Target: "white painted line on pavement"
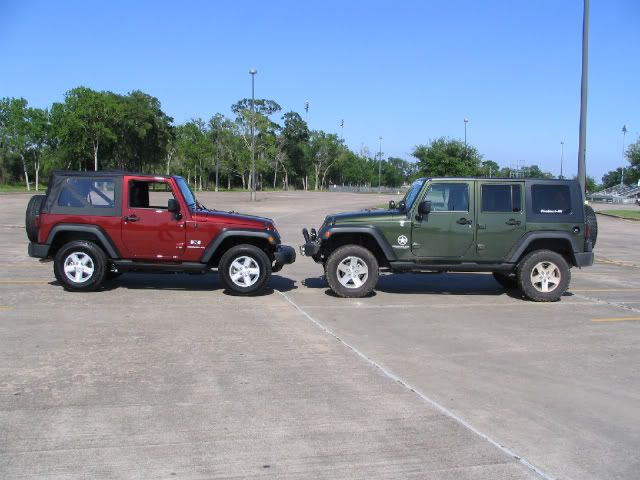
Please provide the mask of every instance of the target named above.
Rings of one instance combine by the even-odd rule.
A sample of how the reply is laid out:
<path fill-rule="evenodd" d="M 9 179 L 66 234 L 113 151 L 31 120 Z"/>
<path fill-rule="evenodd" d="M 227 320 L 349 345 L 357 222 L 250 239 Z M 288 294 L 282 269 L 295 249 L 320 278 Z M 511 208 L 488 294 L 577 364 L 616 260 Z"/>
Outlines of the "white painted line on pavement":
<path fill-rule="evenodd" d="M 344 340 L 320 322 L 315 319 L 293 301 L 288 295 L 276 289 L 276 291 L 291 305 L 310 321 L 326 333 L 330 335 L 371 365 L 382 372 L 386 376 L 417 395 L 424 401 L 432 406 L 442 413 L 465 427 L 472 432 L 490 443 L 509 456 L 536 473 L 546 480 L 555 480 L 555 478 L 548 474 L 538 467 L 534 465 L 507 447 L 482 432 L 473 426 L 461 417 L 429 397 L 395 374 L 363 353 L 354 346 Z"/>

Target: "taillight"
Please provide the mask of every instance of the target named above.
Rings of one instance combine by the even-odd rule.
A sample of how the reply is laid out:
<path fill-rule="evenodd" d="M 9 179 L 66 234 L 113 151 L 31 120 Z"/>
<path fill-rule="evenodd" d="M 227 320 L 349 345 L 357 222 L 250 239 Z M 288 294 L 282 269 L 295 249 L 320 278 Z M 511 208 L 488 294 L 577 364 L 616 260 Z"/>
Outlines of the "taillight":
<path fill-rule="evenodd" d="M 592 236 L 592 228 L 588 223 L 585 227 L 585 239 L 590 239 Z"/>

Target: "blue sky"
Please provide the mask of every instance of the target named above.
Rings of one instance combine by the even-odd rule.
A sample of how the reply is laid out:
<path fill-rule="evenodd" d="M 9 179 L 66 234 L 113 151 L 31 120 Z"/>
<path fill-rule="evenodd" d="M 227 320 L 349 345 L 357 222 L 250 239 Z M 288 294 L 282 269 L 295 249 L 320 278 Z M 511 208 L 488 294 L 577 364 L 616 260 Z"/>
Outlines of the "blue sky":
<path fill-rule="evenodd" d="M 230 104 L 250 94 L 250 67 L 257 68 L 256 97 L 278 100 L 284 111 L 295 110 L 303 114 L 304 101 L 310 101 L 309 127 L 337 133 L 344 118 L 344 141 L 357 152 L 364 146 L 377 153 L 379 136 L 383 136 L 383 153 L 409 159 L 414 146 L 441 136 L 464 138 L 464 117 L 468 118 L 468 140 L 487 158 L 507 167 L 521 162 L 559 173 L 560 141 L 564 141 L 565 174 L 575 174 L 577 162 L 582 14 L 582 0 L 519 0 L 361 1 L 248 1 L 241 2 L 91 1 L 47 2 L 0 0 L 0 96 L 25 96 L 33 106 L 45 107 L 63 98 L 64 92 L 78 85 L 124 93 L 138 88 L 161 99 L 163 109 L 179 123 L 194 117 L 208 118 L 218 111 L 231 116 Z M 587 151 L 587 172 L 597 178 L 622 164 L 622 124 L 628 125 L 627 144 L 640 138 L 640 0 L 591 0 L 590 64 Z"/>

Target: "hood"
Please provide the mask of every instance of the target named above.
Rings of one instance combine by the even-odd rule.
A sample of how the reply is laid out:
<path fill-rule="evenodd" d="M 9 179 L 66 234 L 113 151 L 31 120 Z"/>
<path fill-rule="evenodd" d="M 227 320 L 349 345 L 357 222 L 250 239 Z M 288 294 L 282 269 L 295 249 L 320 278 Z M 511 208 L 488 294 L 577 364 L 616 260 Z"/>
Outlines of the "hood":
<path fill-rule="evenodd" d="M 325 224 L 352 223 L 366 223 L 390 220 L 397 217 L 406 215 L 396 208 L 392 210 L 367 210 L 328 215 L 325 220 Z"/>
<path fill-rule="evenodd" d="M 265 217 L 243 214 L 236 212 L 228 212 L 216 210 L 198 209 L 195 214 L 200 221 L 209 221 L 217 223 L 226 223 L 240 225 L 245 225 L 262 229 L 266 228 L 275 230 L 274 223 L 272 219 Z"/>

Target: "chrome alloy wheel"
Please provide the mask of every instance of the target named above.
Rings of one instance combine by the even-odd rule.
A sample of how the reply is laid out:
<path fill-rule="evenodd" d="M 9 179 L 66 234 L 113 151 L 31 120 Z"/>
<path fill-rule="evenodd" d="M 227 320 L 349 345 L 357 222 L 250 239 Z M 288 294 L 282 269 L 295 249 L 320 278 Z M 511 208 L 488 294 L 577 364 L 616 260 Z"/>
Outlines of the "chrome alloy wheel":
<path fill-rule="evenodd" d="M 241 287 L 248 287 L 254 285 L 260 277 L 260 268 L 256 260 L 248 256 L 241 256 L 234 259 L 229 268 L 229 276 L 233 282 L 235 284 Z"/>
<path fill-rule="evenodd" d="M 354 256 L 348 256 L 339 263 L 337 269 L 337 274 L 338 280 L 344 287 L 352 289 L 359 288 L 367 281 L 369 273 L 367 265 L 361 258 Z"/>
<path fill-rule="evenodd" d="M 75 283 L 82 283 L 90 279 L 93 275 L 95 270 L 95 266 L 92 258 L 87 253 L 80 251 L 71 253 L 67 256 L 64 262 L 64 273 L 69 280 Z"/>
<path fill-rule="evenodd" d="M 532 270 L 530 276 L 531 282 L 535 289 L 542 293 L 546 293 L 554 291 L 560 283 L 561 277 L 560 269 L 553 263 L 548 261 L 544 261 L 536 264 Z"/>

